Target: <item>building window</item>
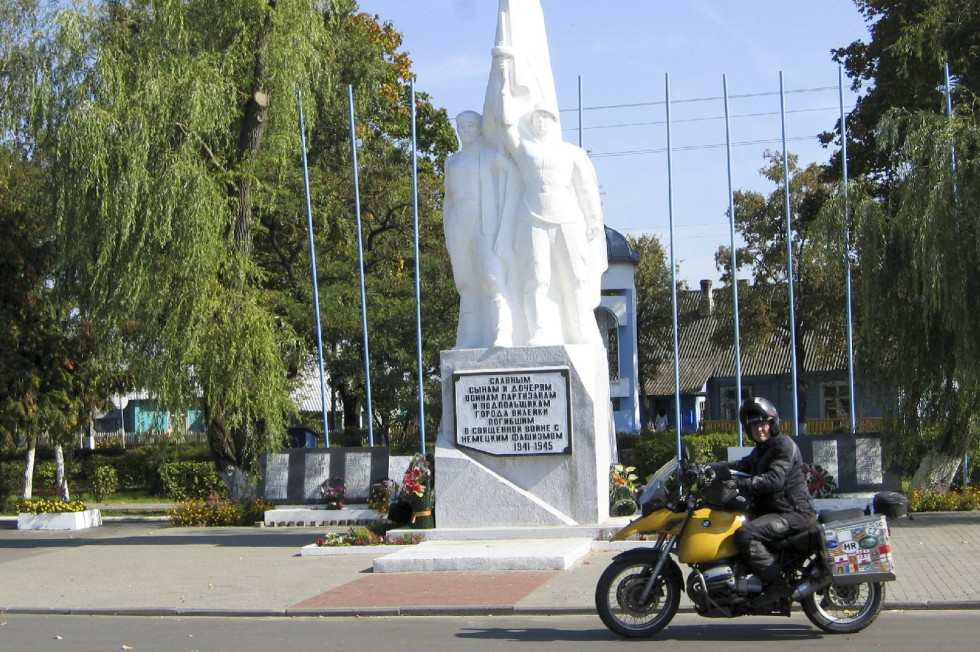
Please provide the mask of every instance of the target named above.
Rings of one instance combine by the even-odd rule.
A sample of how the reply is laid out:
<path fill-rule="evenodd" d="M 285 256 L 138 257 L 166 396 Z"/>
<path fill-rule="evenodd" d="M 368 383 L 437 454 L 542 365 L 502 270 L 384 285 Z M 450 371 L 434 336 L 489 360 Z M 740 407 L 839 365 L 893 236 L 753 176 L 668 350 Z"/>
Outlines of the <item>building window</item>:
<path fill-rule="evenodd" d="M 619 325 L 616 316 L 610 311 L 604 308 L 599 308 L 595 310 L 595 314 L 600 333 L 607 352 L 607 358 L 609 369 L 609 380 L 617 380 L 620 378 L 619 351 L 618 341 L 619 337 Z"/>
<path fill-rule="evenodd" d="M 738 419 L 738 411 L 737 388 L 733 386 L 721 388 L 720 407 L 721 414 L 720 417 L 723 420 L 729 420 L 733 421 Z M 753 386 L 747 385 L 742 385 L 742 395 L 743 399 L 754 395 Z"/>
<path fill-rule="evenodd" d="M 838 382 L 821 383 L 821 396 L 822 414 L 823 418 L 842 419 L 850 417 L 850 401 L 848 383 L 840 381 Z"/>

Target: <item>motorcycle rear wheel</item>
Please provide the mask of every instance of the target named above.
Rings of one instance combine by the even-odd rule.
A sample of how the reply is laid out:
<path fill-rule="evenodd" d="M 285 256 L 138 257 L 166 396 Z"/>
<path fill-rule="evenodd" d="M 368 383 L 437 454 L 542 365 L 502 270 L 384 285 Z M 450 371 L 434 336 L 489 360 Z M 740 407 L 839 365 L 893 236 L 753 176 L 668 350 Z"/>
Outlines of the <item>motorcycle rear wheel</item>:
<path fill-rule="evenodd" d="M 823 631 L 836 634 L 849 634 L 861 631 L 873 622 L 881 611 L 885 594 L 885 587 L 883 582 L 868 582 L 866 583 L 842 586 L 832 584 L 825 589 L 808 597 L 802 601 L 802 609 L 809 620 Z"/>
<path fill-rule="evenodd" d="M 613 562 L 602 574 L 597 584 L 595 598 L 597 611 L 602 621 L 611 631 L 628 638 L 648 637 L 660 631 L 671 621 L 678 609 L 683 588 L 683 582 L 680 570 L 673 561 L 669 561 L 656 579 L 647 599 L 643 602 L 642 594 L 653 570 L 653 561 L 633 558 Z"/>

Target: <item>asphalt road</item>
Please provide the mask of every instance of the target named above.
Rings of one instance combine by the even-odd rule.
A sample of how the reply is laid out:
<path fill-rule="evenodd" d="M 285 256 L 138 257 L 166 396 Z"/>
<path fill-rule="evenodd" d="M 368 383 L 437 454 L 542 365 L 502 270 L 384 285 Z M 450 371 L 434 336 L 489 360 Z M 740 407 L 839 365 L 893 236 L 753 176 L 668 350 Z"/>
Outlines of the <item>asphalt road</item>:
<path fill-rule="evenodd" d="M 422 650 L 426 652 L 523 650 L 529 647 L 546 652 L 623 650 L 625 645 L 649 645 L 656 642 L 668 643 L 671 650 L 705 650 L 715 646 L 726 652 L 784 650 L 790 645 L 804 644 L 807 650 L 884 649 L 890 652 L 930 650 L 973 650 L 980 635 L 980 620 L 974 611 L 937 611 L 885 612 L 867 630 L 855 635 L 837 636 L 821 633 L 799 612 L 788 618 L 709 620 L 682 614 L 655 638 L 623 641 L 604 628 L 597 617 L 579 616 L 495 617 L 288 618 L 132 617 L 108 616 L 0 615 L 0 650 L 15 652 L 103 652 L 122 649 L 138 652 L 298 652 L 332 650 Z"/>

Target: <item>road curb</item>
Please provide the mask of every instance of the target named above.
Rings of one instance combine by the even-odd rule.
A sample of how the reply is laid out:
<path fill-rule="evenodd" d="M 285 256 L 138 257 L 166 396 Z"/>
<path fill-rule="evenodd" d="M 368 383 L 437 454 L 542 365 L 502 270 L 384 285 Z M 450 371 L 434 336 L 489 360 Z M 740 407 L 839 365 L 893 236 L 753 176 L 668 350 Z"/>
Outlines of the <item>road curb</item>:
<path fill-rule="evenodd" d="M 420 617 L 483 617 L 516 616 L 542 617 L 553 616 L 585 616 L 596 615 L 595 609 L 575 607 L 564 608 L 504 606 L 490 607 L 413 607 L 338 609 L 235 610 L 231 609 L 170 609 L 148 608 L 114 609 L 11 608 L 0 610 L 0 614 L 21 615 L 124 616 L 133 617 L 201 617 L 224 618 L 300 618 L 304 617 L 321 618 Z M 894 612 L 911 611 L 980 610 L 980 601 L 963 602 L 909 602 L 886 604 L 881 610 Z M 694 608 L 682 607 L 677 613 L 694 614 Z M 801 611 L 797 605 L 793 612 Z"/>

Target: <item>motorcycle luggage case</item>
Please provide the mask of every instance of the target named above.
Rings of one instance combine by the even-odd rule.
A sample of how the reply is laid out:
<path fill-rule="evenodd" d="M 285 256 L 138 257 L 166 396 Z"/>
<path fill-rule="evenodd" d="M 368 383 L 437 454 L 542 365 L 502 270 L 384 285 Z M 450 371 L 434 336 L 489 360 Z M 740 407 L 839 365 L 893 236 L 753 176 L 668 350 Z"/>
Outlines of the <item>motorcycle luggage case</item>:
<path fill-rule="evenodd" d="M 826 558 L 833 575 L 834 583 L 840 585 L 854 584 L 868 582 L 891 581 L 896 579 L 894 563 L 885 515 L 873 515 L 851 520 L 835 522 L 823 525 L 826 547 Z"/>
<path fill-rule="evenodd" d="M 904 495 L 900 493 L 891 491 L 884 491 L 876 494 L 873 499 L 873 509 L 876 514 L 882 514 L 890 518 L 898 518 L 908 515 L 908 498 Z"/>

